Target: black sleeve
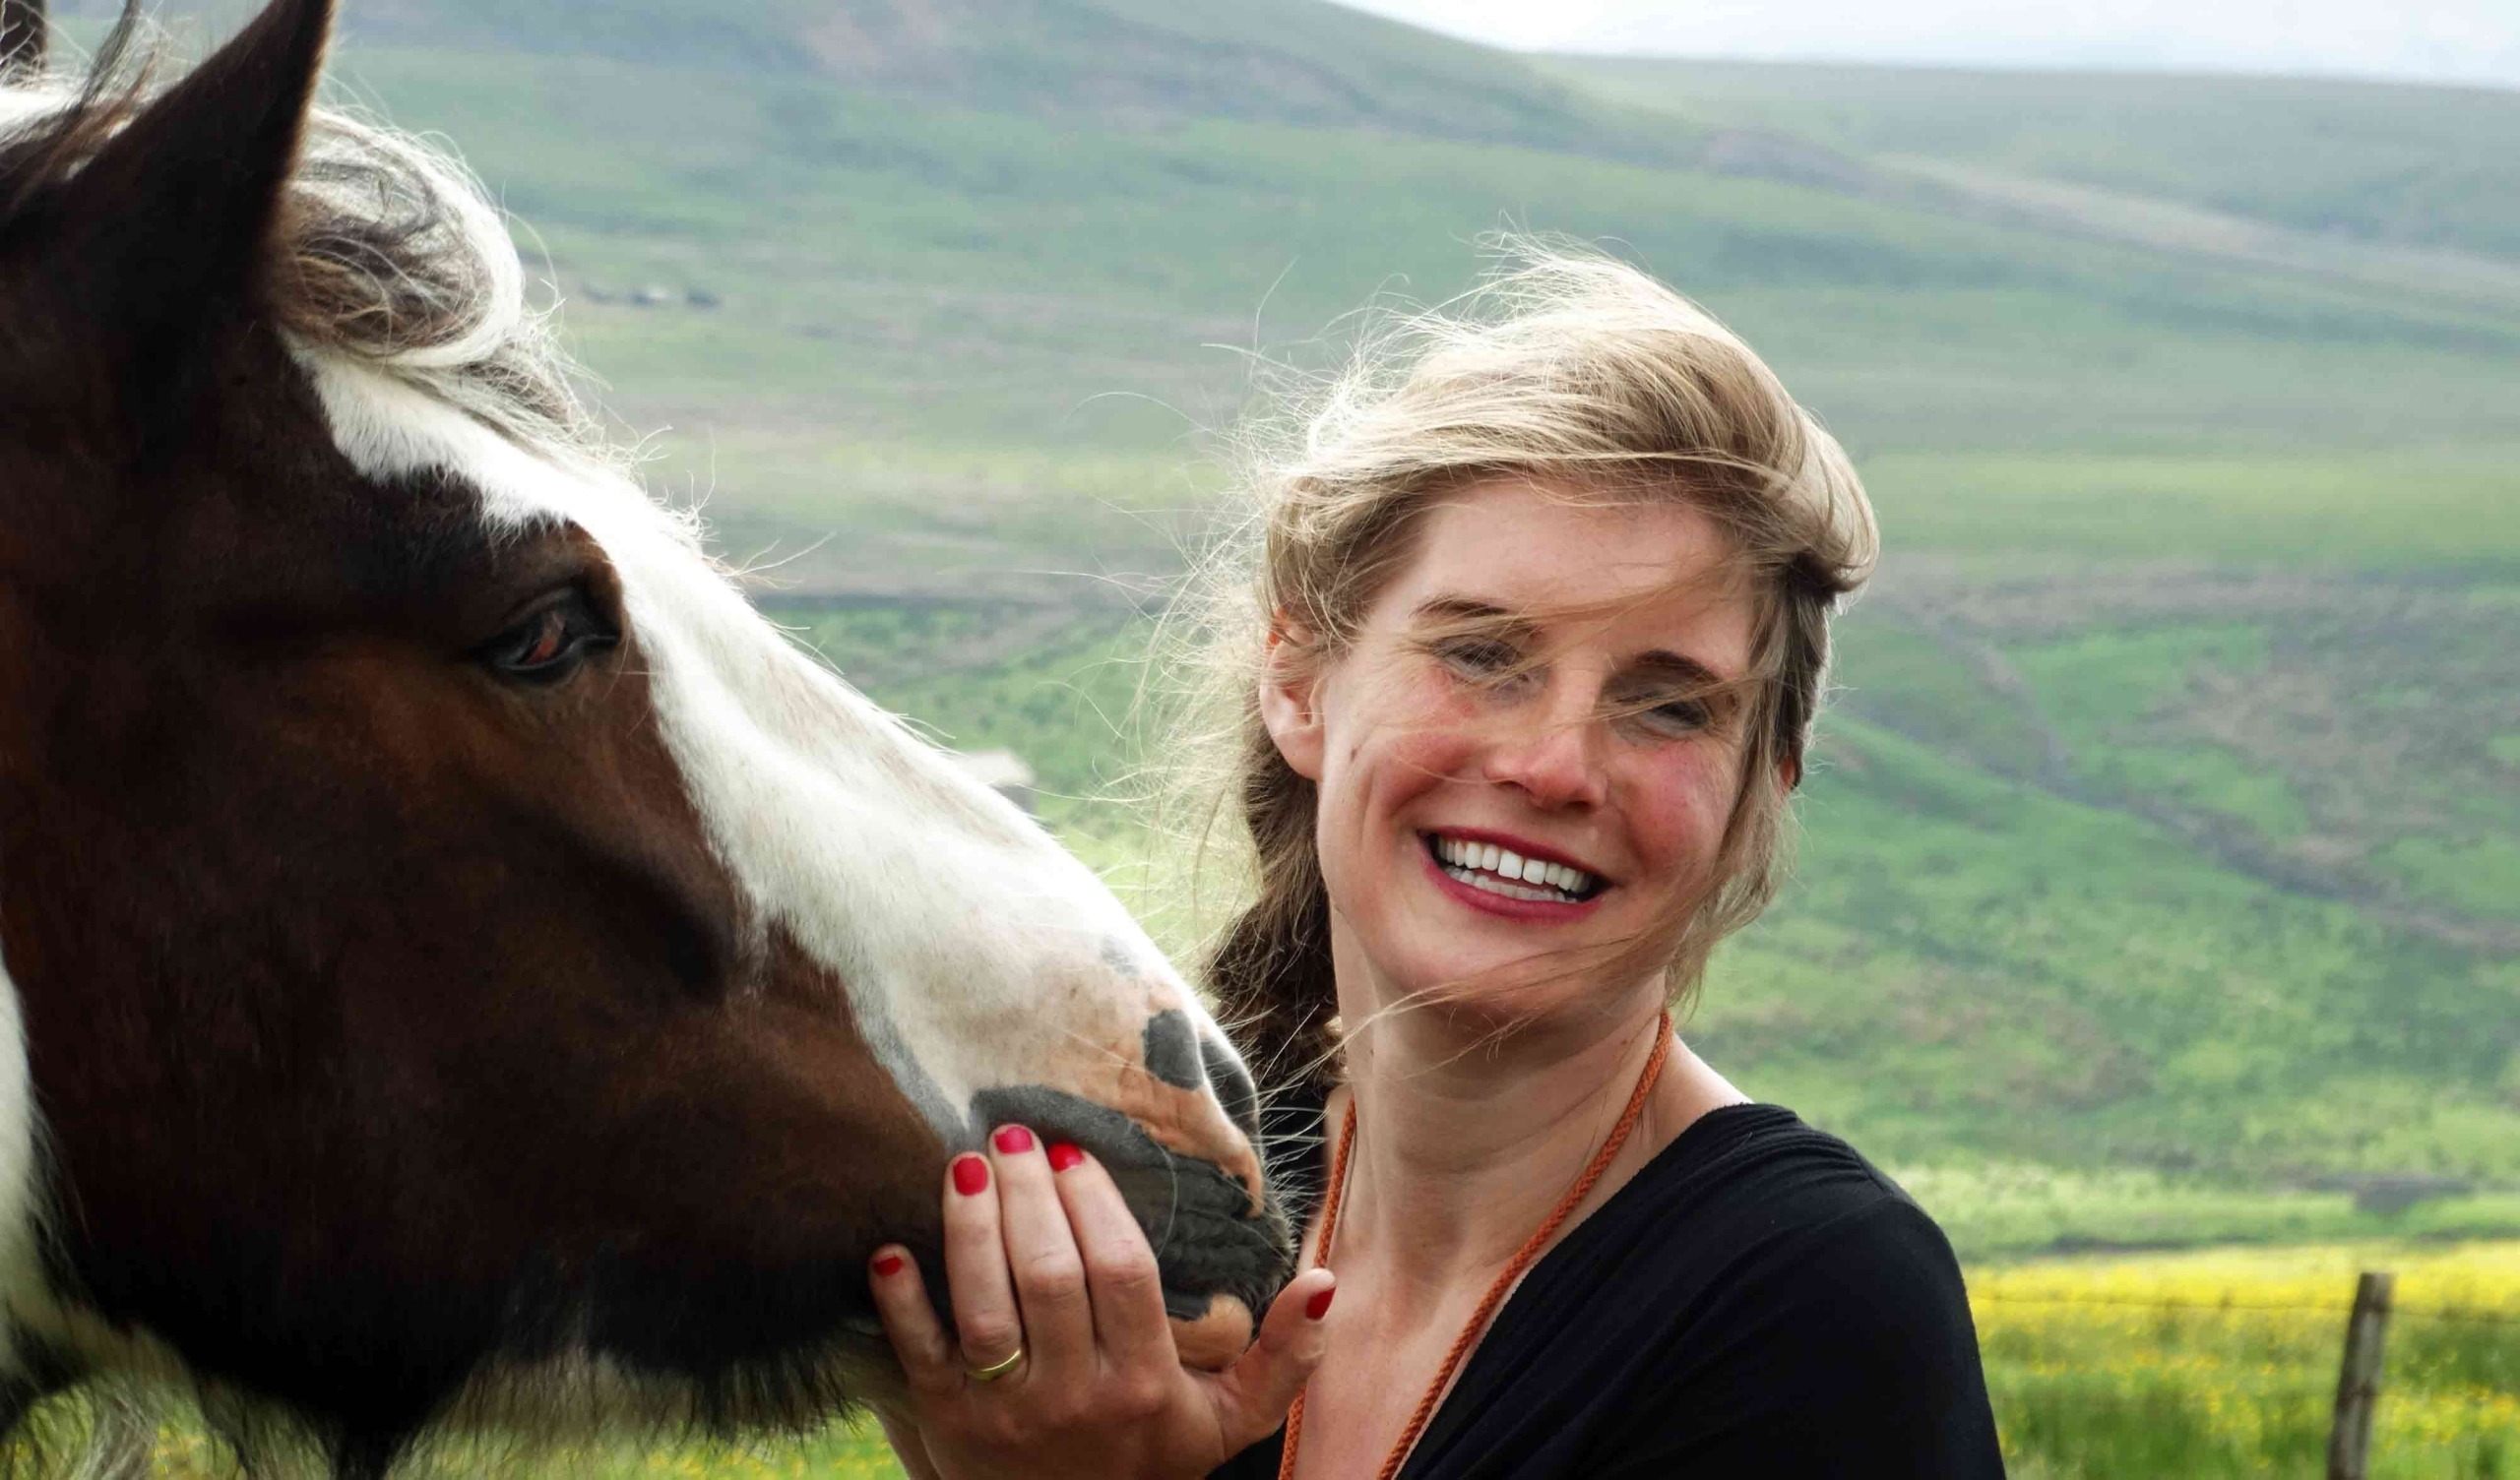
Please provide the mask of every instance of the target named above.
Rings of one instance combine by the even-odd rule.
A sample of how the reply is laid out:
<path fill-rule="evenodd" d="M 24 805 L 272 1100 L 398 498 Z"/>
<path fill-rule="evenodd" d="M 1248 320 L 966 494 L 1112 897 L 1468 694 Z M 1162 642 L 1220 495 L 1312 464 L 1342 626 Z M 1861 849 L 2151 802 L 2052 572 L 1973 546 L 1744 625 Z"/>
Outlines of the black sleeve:
<path fill-rule="evenodd" d="M 1638 1392 L 1631 1419 L 1605 1436 L 1591 1474 L 1627 1480 L 1688 1476 L 1864 1477 L 1868 1480 L 1979 1480 L 2004 1473 L 1961 1274 L 1946 1239 L 1928 1216 L 1903 1197 L 1891 1196 L 1845 1214 L 1724 1282 L 1724 1311 L 1657 1365 L 1668 1381 Z"/>

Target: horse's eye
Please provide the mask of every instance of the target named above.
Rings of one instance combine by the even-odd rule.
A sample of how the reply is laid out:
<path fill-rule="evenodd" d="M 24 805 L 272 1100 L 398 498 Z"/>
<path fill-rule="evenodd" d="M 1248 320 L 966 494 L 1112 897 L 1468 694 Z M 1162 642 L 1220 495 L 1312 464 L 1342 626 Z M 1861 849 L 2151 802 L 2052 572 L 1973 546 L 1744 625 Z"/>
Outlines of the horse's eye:
<path fill-rule="evenodd" d="M 619 635 L 596 613 L 583 591 L 573 587 L 549 598 L 478 650 L 478 656 L 497 677 L 520 682 L 549 685 L 569 675 L 590 655 L 616 646 Z"/>

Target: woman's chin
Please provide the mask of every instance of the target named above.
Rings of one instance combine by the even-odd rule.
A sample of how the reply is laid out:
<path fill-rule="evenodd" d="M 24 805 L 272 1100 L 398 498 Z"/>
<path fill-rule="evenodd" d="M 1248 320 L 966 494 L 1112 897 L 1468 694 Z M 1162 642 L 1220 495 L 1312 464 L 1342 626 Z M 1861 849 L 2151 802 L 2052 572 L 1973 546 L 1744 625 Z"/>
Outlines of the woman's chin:
<path fill-rule="evenodd" d="M 1394 996 L 1395 1001 L 1418 1004 L 1477 1032 L 1536 1026 L 1553 1019 L 1587 1015 L 1596 1009 L 1603 989 L 1597 973 L 1565 952 L 1504 954 L 1487 962 L 1467 959 L 1457 947 L 1440 957 L 1443 971 L 1393 973 L 1402 982 L 1417 981 Z"/>

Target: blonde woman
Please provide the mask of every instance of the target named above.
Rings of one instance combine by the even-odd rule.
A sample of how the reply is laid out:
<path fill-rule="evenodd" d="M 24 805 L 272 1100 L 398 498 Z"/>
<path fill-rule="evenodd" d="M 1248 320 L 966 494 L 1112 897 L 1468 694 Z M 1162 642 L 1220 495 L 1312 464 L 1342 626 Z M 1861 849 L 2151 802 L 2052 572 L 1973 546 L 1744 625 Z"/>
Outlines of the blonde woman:
<path fill-rule="evenodd" d="M 915 1396 L 891 1431 L 913 1474 L 1244 1477 L 1989 1476 L 2002 1473 L 1958 1266 L 1931 1219 L 1846 1143 L 1741 1092 L 1673 1034 L 1713 947 L 1769 901 L 1827 665 L 1829 616 L 1870 572 L 1877 543 L 1867 500 L 1843 455 L 1740 339 L 1643 273 L 1595 255 L 1539 250 L 1461 303 L 1376 341 L 1250 482 L 1257 518 L 1206 628 L 1239 720 L 1217 795 L 1250 850 L 1254 890 L 1208 960 L 1209 983 L 1255 1063 L 1277 1069 L 1282 1179 L 1311 1211 L 1300 1276 L 1276 1303 L 1242 1363 L 1218 1377 L 1179 1368 L 1140 1232 L 1091 1160 L 1010 1130 L 945 1199 L 958 1339 L 941 1326 L 901 1250 L 878 1255 L 873 1286 Z"/>

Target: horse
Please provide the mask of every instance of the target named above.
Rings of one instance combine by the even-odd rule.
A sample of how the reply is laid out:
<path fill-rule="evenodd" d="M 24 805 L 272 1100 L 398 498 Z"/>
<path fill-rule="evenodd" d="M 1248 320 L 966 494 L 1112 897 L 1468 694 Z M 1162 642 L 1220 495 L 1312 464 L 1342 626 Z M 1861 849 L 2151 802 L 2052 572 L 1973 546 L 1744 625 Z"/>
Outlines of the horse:
<path fill-rule="evenodd" d="M 332 0 L 273 0 L 210 57 L 165 86 L 129 81 L 130 10 L 84 84 L 45 72 L 41 0 L 7 0 L 0 110 L 0 1419 L 23 1437 L 41 1398 L 80 1384 L 187 1388 L 248 1467 L 308 1461 L 347 1480 L 380 1475 L 448 1434 L 603 1424 L 790 1431 L 898 1389 L 862 1265 L 880 1241 L 910 1243 L 939 1290 L 939 1196 L 946 1159 L 1009 1121 L 1081 1144 L 1110 1166 L 1154 1241 L 1186 1359 L 1222 1366 L 1290 1270 L 1292 1245 L 1260 1165 L 1254 1084 L 1214 1020 L 1110 892 L 1030 819 L 867 701 L 755 611 L 687 520 L 647 494 L 581 400 L 501 217 L 460 166 L 412 138 L 316 105 Z"/>

